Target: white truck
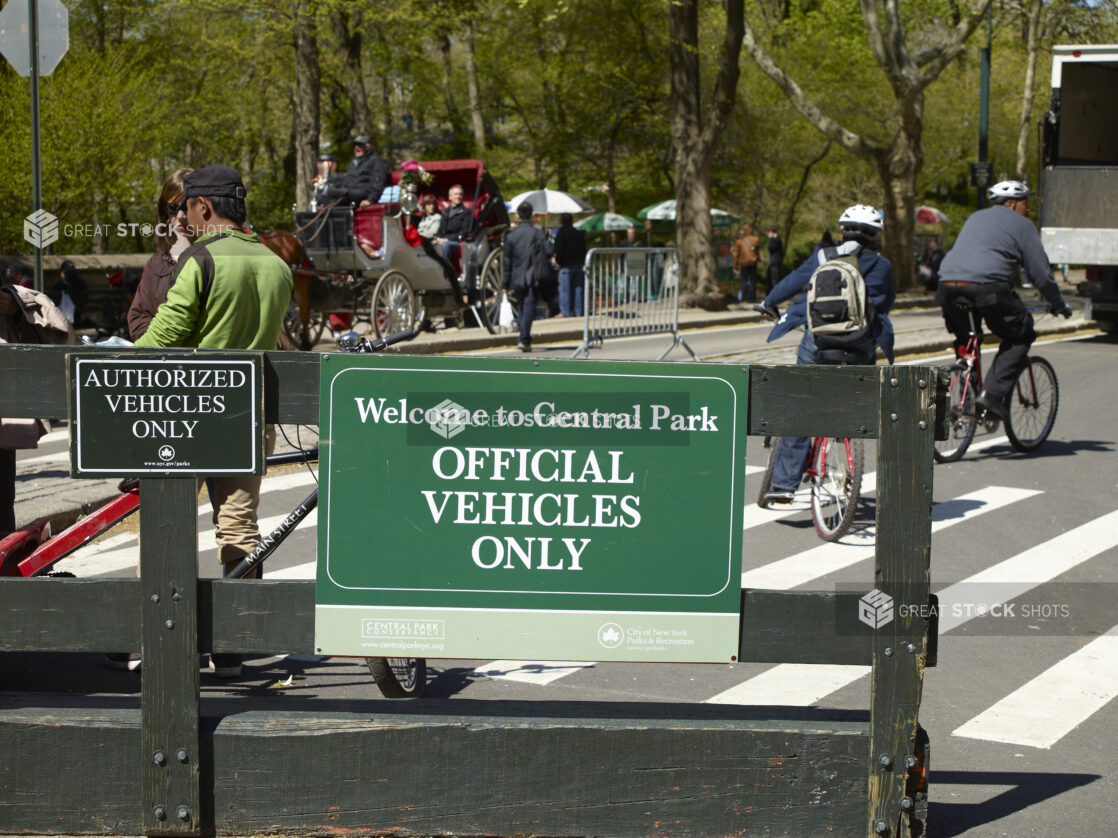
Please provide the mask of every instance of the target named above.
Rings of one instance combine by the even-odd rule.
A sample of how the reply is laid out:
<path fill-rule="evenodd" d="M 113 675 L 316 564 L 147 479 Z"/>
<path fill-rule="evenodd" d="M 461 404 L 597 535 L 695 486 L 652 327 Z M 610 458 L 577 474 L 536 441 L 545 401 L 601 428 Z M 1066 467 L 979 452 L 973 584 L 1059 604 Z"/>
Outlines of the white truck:
<path fill-rule="evenodd" d="M 1085 267 L 1087 279 L 1077 287 L 1079 295 L 1085 297 L 1085 316 L 1098 322 L 1107 331 L 1118 329 L 1118 116 L 1118 45 L 1055 46 L 1053 50 L 1051 109 L 1043 122 L 1039 186 L 1041 238 L 1051 263 Z"/>

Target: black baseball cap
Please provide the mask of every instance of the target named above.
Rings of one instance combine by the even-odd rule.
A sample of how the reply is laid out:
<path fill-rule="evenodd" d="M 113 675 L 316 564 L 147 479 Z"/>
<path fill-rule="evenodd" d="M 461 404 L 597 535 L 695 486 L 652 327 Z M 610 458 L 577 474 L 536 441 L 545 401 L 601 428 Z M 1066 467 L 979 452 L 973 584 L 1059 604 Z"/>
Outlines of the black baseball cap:
<path fill-rule="evenodd" d="M 183 178 L 185 198 L 204 197 L 216 197 L 245 198 L 246 191 L 239 173 L 230 167 L 218 164 L 214 164 L 192 171 Z"/>
<path fill-rule="evenodd" d="M 364 135 L 360 135 L 355 137 L 353 141 L 353 145 L 358 146 L 370 146 L 370 141 L 368 137 Z"/>

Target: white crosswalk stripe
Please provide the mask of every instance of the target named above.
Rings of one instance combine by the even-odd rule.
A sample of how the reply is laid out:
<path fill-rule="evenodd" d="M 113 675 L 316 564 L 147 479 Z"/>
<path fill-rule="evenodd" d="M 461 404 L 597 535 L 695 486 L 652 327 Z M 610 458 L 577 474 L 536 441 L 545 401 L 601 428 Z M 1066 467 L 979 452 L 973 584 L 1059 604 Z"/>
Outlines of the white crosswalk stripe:
<path fill-rule="evenodd" d="M 713 704 L 805 706 L 814 704 L 826 696 L 869 674 L 870 667 L 853 665 L 796 664 L 779 664 L 766 671 L 706 700 Z"/>
<path fill-rule="evenodd" d="M 486 677 L 513 681 L 541 686 L 548 684 L 569 674 L 595 666 L 597 662 L 559 661 L 522 661 L 496 660 L 475 668 L 473 674 Z"/>
<path fill-rule="evenodd" d="M 1057 663 L 954 731 L 956 736 L 1048 749 L 1112 700 L 1118 695 L 1118 626 L 1114 626 L 1106 635 L 1097 638 Z"/>
<path fill-rule="evenodd" d="M 840 543 L 828 543 L 742 573 L 742 587 L 781 590 L 794 588 L 872 557 L 874 553 L 874 528 L 870 528 L 850 536 Z M 932 532 L 934 533 L 1041 493 L 1037 490 L 996 487 L 989 487 L 934 505 L 932 515 Z"/>
<path fill-rule="evenodd" d="M 1060 575 L 1101 553 L 1118 545 L 1118 510 L 1075 528 L 978 573 L 937 593 L 940 604 L 940 633 L 944 634 L 974 618 L 977 614 L 960 606 L 964 604 L 990 605 L 1007 602 Z"/>

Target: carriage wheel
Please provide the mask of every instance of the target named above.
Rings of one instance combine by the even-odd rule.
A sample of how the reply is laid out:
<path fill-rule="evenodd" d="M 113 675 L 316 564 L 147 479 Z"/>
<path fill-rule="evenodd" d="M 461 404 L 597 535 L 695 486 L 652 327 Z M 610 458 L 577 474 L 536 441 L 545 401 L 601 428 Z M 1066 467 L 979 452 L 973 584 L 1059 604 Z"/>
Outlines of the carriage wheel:
<path fill-rule="evenodd" d="M 503 250 L 500 246 L 491 251 L 483 264 L 478 284 L 478 299 L 482 322 L 490 334 L 496 334 L 498 330 L 498 314 L 501 298 L 501 292 L 503 281 Z"/>
<path fill-rule="evenodd" d="M 398 271 L 389 271 L 382 275 L 375 288 L 372 296 L 371 317 L 372 324 L 377 337 L 384 337 L 408 329 L 417 328 L 418 313 L 415 295 L 406 277 Z"/>
<path fill-rule="evenodd" d="M 301 346 L 302 342 L 302 327 L 298 305 L 292 300 L 284 319 L 283 329 L 288 338 L 292 340 L 295 344 Z M 326 323 L 325 315 L 320 311 L 311 310 L 310 315 L 310 321 L 308 327 L 308 337 L 311 349 L 321 338 L 325 329 Z"/>

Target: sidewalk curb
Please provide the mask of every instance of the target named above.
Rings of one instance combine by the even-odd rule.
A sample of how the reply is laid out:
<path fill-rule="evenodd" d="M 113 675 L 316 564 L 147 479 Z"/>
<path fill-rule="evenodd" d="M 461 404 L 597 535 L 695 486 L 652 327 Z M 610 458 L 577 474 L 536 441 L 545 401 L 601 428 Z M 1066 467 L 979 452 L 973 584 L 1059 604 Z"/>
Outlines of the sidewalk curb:
<path fill-rule="evenodd" d="M 419 355 L 453 353 L 509 347 L 514 348 L 518 341 L 518 333 L 490 334 L 483 328 L 453 331 L 422 333 L 410 341 L 399 345 L 395 350 L 401 354 Z M 700 309 L 684 309 L 680 311 L 679 332 L 686 333 L 716 326 L 736 326 L 762 322 L 760 314 L 752 310 L 752 303 L 733 303 L 726 311 L 710 312 Z M 550 319 L 540 320 L 533 324 L 533 338 L 538 343 L 581 342 L 585 332 L 584 319 L 571 317 L 569 325 Z M 893 306 L 893 311 L 935 307 L 934 299 L 931 295 L 899 296 Z M 314 351 L 333 351 L 333 341 L 320 341 Z"/>

